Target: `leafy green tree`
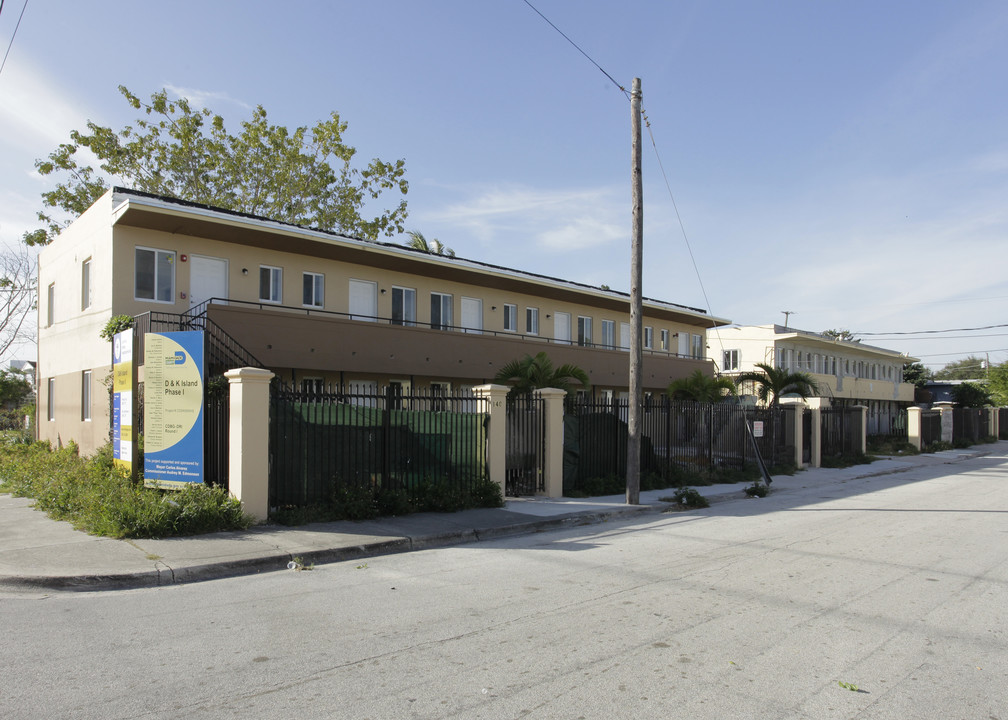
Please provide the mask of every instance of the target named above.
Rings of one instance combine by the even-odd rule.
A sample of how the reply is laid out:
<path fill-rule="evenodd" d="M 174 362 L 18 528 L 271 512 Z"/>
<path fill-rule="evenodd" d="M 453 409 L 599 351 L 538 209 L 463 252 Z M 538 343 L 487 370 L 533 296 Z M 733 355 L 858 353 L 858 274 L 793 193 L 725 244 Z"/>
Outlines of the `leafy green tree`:
<path fill-rule="evenodd" d="M 796 394 L 805 399 L 818 393 L 818 386 L 810 374 L 803 372 L 793 372 L 764 363 L 755 364 L 759 370 L 742 373 L 736 377 L 736 383 L 740 385 L 746 382 L 751 382 L 757 385 L 757 396 L 761 402 L 767 403 L 771 407 L 778 407 L 780 397 L 787 394 Z"/>
<path fill-rule="evenodd" d="M 933 377 L 933 372 L 920 362 L 904 363 L 903 370 L 903 381 L 914 385 L 919 388 L 923 388 Z"/>
<path fill-rule="evenodd" d="M 690 375 L 676 380 L 669 384 L 666 393 L 670 399 L 692 401 L 702 403 L 712 403 L 722 401 L 725 397 L 737 394 L 735 384 L 730 378 L 724 376 L 714 377 L 707 375 L 698 369 Z"/>
<path fill-rule="evenodd" d="M 965 382 L 952 388 L 950 392 L 952 398 L 955 404 L 961 407 L 974 408 L 981 408 L 992 404 L 992 399 L 988 390 L 983 384 L 970 382 Z"/>
<path fill-rule="evenodd" d="M 378 198 L 386 191 L 407 194 L 404 159 L 388 162 L 374 158 L 365 168 L 353 166 L 356 149 L 342 141 L 348 126 L 335 112 L 311 128 L 304 126 L 293 129 L 270 124 L 263 106 L 258 106 L 236 136 L 227 132 L 222 117 L 205 108 L 195 108 L 184 98 L 169 101 L 166 90 L 153 93 L 148 104 L 122 86 L 118 89 L 133 108 L 143 112 L 136 122 L 117 131 L 89 121 L 85 132 L 71 131 L 70 142 L 62 144 L 45 159 L 35 162 L 40 175 L 66 175 L 66 179 L 42 195 L 44 209 L 37 214 L 45 226 L 23 236 L 27 245 L 47 244 L 73 219 L 89 207 L 113 182 L 139 190 L 372 240 L 401 233 L 407 213 L 405 198 L 395 207 L 367 220 L 361 216 L 365 203 Z M 89 151 L 100 161 L 98 169 L 80 162 L 78 152 Z M 71 218 L 61 221 L 50 212 L 58 209 Z"/>
<path fill-rule="evenodd" d="M 569 392 L 575 389 L 575 383 L 586 389 L 590 387 L 590 381 L 586 372 L 578 366 L 571 364 L 565 364 L 556 368 L 545 352 L 541 351 L 534 356 L 526 355 L 520 359 L 509 362 L 500 369 L 494 378 L 494 382 L 513 384 L 511 393 L 528 393 L 535 389 L 556 388 Z"/>
<path fill-rule="evenodd" d="M 1008 361 L 991 367 L 989 373 L 988 390 L 990 391 L 992 398 L 998 405 L 1003 406 L 1008 405 Z"/>
<path fill-rule="evenodd" d="M 985 360 L 980 357 L 972 355 L 966 358 L 949 363 L 939 370 L 935 371 L 934 376 L 934 380 L 961 380 L 982 379 L 985 373 Z"/>
<path fill-rule="evenodd" d="M 426 253 L 451 257 L 455 257 L 454 250 L 445 246 L 438 239 L 427 240 L 420 231 L 412 230 L 407 232 L 410 239 L 406 246 Z"/>
<path fill-rule="evenodd" d="M 31 397 L 33 389 L 31 384 L 22 372 L 4 369 L 0 371 L 0 407 L 7 408 L 18 408 Z"/>
<path fill-rule="evenodd" d="M 846 329 L 829 329 L 822 331 L 821 335 L 832 339 L 855 343 L 859 343 L 862 341 L 855 336 L 852 332 Z"/>

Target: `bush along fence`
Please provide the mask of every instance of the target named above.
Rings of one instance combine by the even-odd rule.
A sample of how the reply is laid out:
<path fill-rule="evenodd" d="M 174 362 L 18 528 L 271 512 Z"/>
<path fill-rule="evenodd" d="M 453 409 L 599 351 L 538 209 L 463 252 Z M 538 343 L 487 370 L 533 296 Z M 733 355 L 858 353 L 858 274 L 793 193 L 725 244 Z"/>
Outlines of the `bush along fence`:
<path fill-rule="evenodd" d="M 991 439 L 1008 439 L 1008 411 L 1004 408 L 954 408 L 951 403 L 936 403 L 930 410 L 914 407 L 908 408 L 908 442 L 918 450 L 924 450 L 937 444 L 944 446 L 967 446 Z"/>

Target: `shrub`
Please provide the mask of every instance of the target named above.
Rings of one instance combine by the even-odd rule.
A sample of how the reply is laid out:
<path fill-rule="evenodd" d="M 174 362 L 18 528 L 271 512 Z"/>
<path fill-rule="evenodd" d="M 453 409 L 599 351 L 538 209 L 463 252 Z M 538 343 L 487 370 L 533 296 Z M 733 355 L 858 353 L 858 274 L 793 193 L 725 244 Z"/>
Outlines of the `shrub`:
<path fill-rule="evenodd" d="M 241 504 L 223 489 L 197 484 L 180 491 L 149 489 L 133 481 L 111 465 L 111 448 L 103 447 L 90 458 L 79 458 L 76 444 L 70 443 L 54 452 L 47 442 L 28 445 L 8 445 L 0 448 L 0 488 L 19 496 L 35 498 L 37 507 L 56 519 L 70 521 L 75 527 L 91 534 L 121 538 L 164 537 L 247 528 L 251 521 L 241 508 Z"/>
<path fill-rule="evenodd" d="M 953 449 L 953 447 L 950 443 L 943 441 L 934 441 L 922 449 L 922 453 L 934 453 Z"/>
<path fill-rule="evenodd" d="M 877 458 L 858 452 L 856 453 L 847 453 L 837 456 L 823 456 L 820 460 L 820 467 L 827 468 L 844 468 L 862 464 L 869 464 Z"/>
<path fill-rule="evenodd" d="M 705 508 L 710 506 L 709 501 L 694 488 L 690 487 L 684 487 L 677 490 L 670 498 L 661 498 L 661 502 L 672 502 L 686 508 Z"/>
<path fill-rule="evenodd" d="M 752 485 L 745 488 L 745 492 L 747 496 L 752 497 L 764 498 L 769 494 L 770 488 L 765 484 L 757 482 Z"/>

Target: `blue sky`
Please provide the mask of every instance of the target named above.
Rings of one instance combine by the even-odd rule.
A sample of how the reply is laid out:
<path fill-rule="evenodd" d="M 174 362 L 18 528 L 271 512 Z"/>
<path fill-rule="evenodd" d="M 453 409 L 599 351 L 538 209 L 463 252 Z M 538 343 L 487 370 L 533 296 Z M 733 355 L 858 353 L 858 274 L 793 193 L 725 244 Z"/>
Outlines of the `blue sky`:
<path fill-rule="evenodd" d="M 1008 325 L 1008 5 L 1002 2 L 680 2 L 532 0 L 535 5 L 624 87 L 641 76 L 646 114 L 699 272 L 699 280 L 649 138 L 644 148 L 644 294 L 708 310 L 742 324 L 779 323 L 790 309 L 792 326 L 813 331 L 841 327 L 868 334 Z M 630 107 L 622 92 L 521 0 L 387 0 L 367 2 L 221 2 L 127 3 L 30 0 L 0 79 L 0 241 L 11 244 L 35 224 L 40 194 L 52 181 L 35 175 L 33 164 L 89 120 L 118 128 L 137 117 L 115 89 L 122 83 L 142 97 L 164 87 L 224 114 L 233 129 L 259 103 L 277 124 L 310 125 L 337 110 L 350 126 L 346 138 L 364 160 L 405 158 L 410 187 L 408 227 L 439 239 L 461 256 L 624 290 L 629 288 L 630 182 Z M 916 355 L 935 368 L 971 353 L 1008 361 L 1008 328 L 923 336 L 864 336 L 864 341 Z M 6 50 L 24 0 L 7 0 L 0 15 L 0 42 Z"/>

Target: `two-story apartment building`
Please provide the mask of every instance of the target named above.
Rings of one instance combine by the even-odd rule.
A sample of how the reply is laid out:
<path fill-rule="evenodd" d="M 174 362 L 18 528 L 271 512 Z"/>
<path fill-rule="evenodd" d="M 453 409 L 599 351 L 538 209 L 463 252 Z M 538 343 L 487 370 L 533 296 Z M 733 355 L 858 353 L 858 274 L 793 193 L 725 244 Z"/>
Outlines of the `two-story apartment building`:
<path fill-rule="evenodd" d="M 809 401 L 827 406 L 864 405 L 868 407 L 868 433 L 889 433 L 901 410 L 914 402 L 914 385 L 903 381 L 903 365 L 918 360 L 898 352 L 858 342 L 838 340 L 813 332 L 798 330 L 774 324 L 757 326 L 734 326 L 718 328 L 715 335 L 720 342 L 720 370 L 729 376 L 756 370 L 757 363 L 810 374 L 820 389 L 819 397 Z M 708 336 L 714 341 L 715 332 Z"/>
<path fill-rule="evenodd" d="M 366 241 L 136 191 L 113 188 L 67 228 L 39 255 L 39 438 L 77 442 L 87 452 L 108 440 L 109 414 L 107 379 L 111 365 L 111 346 L 99 334 L 111 317 L 152 312 L 204 314 L 287 384 L 299 388 L 398 385 L 405 389 L 457 390 L 491 381 L 501 365 L 544 349 L 555 364 L 573 363 L 586 370 L 597 393 L 624 393 L 628 384 L 629 296 L 565 280 L 463 259 L 428 254 L 395 244 Z M 660 392 L 672 380 L 699 370 L 714 372 L 704 355 L 705 331 L 728 322 L 697 309 L 658 300 L 645 300 L 643 316 L 643 383 L 647 391 Z"/>

